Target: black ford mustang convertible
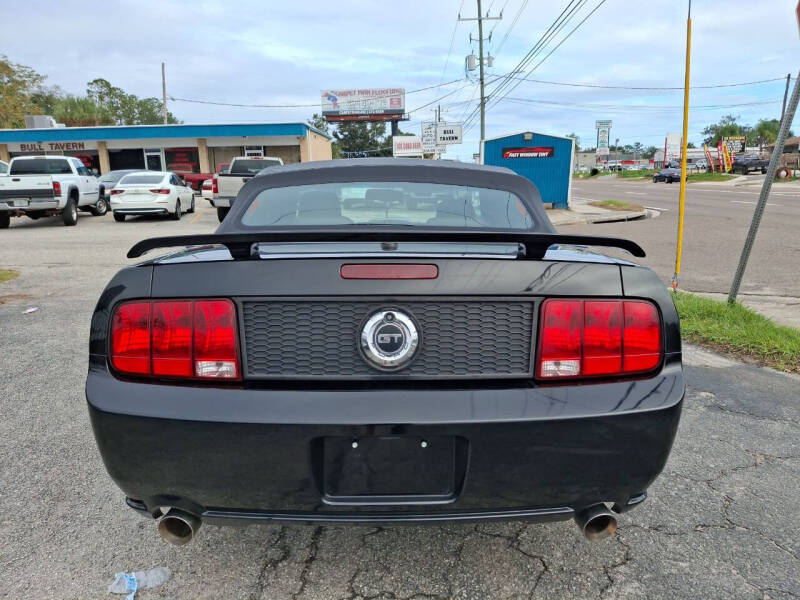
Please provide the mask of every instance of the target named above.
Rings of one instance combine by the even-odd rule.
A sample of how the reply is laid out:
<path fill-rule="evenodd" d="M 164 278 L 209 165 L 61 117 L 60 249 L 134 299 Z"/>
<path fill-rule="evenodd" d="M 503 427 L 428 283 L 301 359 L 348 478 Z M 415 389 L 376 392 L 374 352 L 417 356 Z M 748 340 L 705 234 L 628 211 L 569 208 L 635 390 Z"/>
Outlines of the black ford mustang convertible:
<path fill-rule="evenodd" d="M 617 247 L 643 257 L 641 247 L 624 239 L 556 234 L 533 184 L 505 169 L 436 161 L 368 159 L 297 164 L 278 168 L 247 183 L 215 234 L 147 239 L 132 247 L 129 258 L 160 247 L 181 249 L 121 270 L 103 292 L 92 319 L 86 396 L 94 431 L 105 465 L 133 509 L 157 519 L 162 537 L 174 543 L 189 542 L 203 521 L 216 524 L 259 522 L 386 523 L 525 519 L 536 521 L 575 519 L 589 540 L 613 534 L 619 514 L 639 504 L 666 462 L 678 425 L 684 391 L 678 316 L 666 288 L 650 269 L 592 252 L 587 247 Z"/>

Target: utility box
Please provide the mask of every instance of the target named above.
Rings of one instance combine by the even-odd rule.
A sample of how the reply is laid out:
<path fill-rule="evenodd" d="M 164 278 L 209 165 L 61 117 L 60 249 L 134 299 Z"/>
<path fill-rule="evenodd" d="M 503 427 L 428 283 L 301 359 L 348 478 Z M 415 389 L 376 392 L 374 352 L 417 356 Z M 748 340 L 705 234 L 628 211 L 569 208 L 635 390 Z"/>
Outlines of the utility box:
<path fill-rule="evenodd" d="M 551 203 L 554 208 L 568 209 L 571 191 L 572 169 L 574 158 L 574 140 L 568 137 L 530 132 L 523 132 L 484 140 L 481 149 L 481 163 L 487 165 L 505 167 L 532 181 L 539 191 L 543 203 Z"/>

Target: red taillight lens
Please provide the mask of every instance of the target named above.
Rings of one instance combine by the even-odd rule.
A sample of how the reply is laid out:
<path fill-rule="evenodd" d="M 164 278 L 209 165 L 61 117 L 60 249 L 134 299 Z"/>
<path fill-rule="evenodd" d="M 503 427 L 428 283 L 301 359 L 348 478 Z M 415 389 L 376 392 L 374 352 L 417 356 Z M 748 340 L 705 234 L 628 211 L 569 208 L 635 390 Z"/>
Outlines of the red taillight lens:
<path fill-rule="evenodd" d="M 624 301 L 624 308 L 623 371 L 632 372 L 651 370 L 659 364 L 661 356 L 661 333 L 660 320 L 656 307 L 649 303 L 638 301 Z"/>
<path fill-rule="evenodd" d="M 216 177 L 214 177 L 212 181 L 212 192 L 213 194 L 217 194 L 218 192 L 218 181 Z"/>
<path fill-rule="evenodd" d="M 181 377 L 191 377 L 193 373 L 192 352 L 192 303 L 187 301 L 152 302 L 152 369 L 153 375 L 157 375 Z"/>
<path fill-rule="evenodd" d="M 198 377 L 209 378 L 238 378 L 239 374 L 236 341 L 236 326 L 235 315 L 232 302 L 227 300 L 196 301 L 194 309 L 194 357 L 195 373 Z"/>
<path fill-rule="evenodd" d="M 542 307 L 536 375 L 542 379 L 608 376 L 638 373 L 649 371 L 657 367 L 661 359 L 661 321 L 655 305 L 646 301 L 551 299 L 544 302 Z"/>
<path fill-rule="evenodd" d="M 150 374 L 151 339 L 150 332 L 150 314 L 151 308 L 149 302 L 132 302 L 120 306 L 115 312 L 112 319 L 111 334 L 111 363 L 119 371 L 136 374 Z"/>
<path fill-rule="evenodd" d="M 217 379 L 240 380 L 241 374 L 238 353 L 236 316 L 233 302 L 227 299 L 208 300 L 174 300 L 140 301 L 121 304 L 112 316 L 110 357 L 113 368 L 122 373 L 154 377 L 196 379 Z"/>
<path fill-rule="evenodd" d="M 166 195 L 170 193 L 170 190 L 165 188 L 161 188 L 163 189 L 150 189 L 149 191 L 154 194 L 157 194 Z"/>
<path fill-rule="evenodd" d="M 345 264 L 340 267 L 340 274 L 343 279 L 372 279 L 379 280 L 402 279 L 436 279 L 438 276 L 438 267 L 434 264 L 399 264 L 377 263 L 375 264 Z"/>
<path fill-rule="evenodd" d="M 558 377 L 575 376 L 580 375 L 583 310 L 582 302 L 566 300 L 553 300 L 546 302 L 543 311 L 539 356 L 539 376 L 544 377 Z"/>
<path fill-rule="evenodd" d="M 53 181 L 53 193 L 56 197 L 61 195 L 61 186 L 59 182 L 55 181 Z"/>
<path fill-rule="evenodd" d="M 110 192 L 111 195 L 118 195 L 124 193 L 124 190 L 118 189 L 112 189 Z"/>

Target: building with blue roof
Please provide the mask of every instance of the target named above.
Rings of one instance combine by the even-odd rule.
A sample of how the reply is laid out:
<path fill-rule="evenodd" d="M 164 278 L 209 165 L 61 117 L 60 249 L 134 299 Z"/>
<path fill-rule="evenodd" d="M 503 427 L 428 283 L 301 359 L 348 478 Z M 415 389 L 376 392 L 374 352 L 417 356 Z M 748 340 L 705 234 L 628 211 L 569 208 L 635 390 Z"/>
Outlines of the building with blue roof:
<path fill-rule="evenodd" d="M 331 159 L 331 136 L 305 123 L 258 123 L 253 124 L 185 124 L 87 127 L 56 127 L 29 129 L 0 129 L 0 160 L 7 162 L 15 156 L 30 155 L 66 155 L 79 157 L 88 168 L 96 168 L 101 173 L 121 169 L 171 170 L 180 173 L 216 173 L 219 166 L 237 156 L 262 156 L 279 157 L 286 163 Z"/>

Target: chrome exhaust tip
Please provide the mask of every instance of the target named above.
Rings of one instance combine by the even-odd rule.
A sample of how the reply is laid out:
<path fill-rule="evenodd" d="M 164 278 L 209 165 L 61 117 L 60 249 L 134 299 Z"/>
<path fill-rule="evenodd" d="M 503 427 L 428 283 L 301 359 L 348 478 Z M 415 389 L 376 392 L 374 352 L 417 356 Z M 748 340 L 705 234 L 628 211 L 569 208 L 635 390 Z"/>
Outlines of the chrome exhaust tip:
<path fill-rule="evenodd" d="M 189 513 L 179 509 L 171 508 L 161 519 L 158 524 L 158 532 L 162 539 L 174 545 L 184 545 L 191 541 L 198 531 L 202 522 L 199 518 Z"/>
<path fill-rule="evenodd" d="M 575 519 L 576 523 L 586 539 L 590 541 L 598 541 L 607 538 L 614 534 L 617 528 L 617 516 L 603 504 L 601 503 L 589 507 L 576 514 Z"/>

